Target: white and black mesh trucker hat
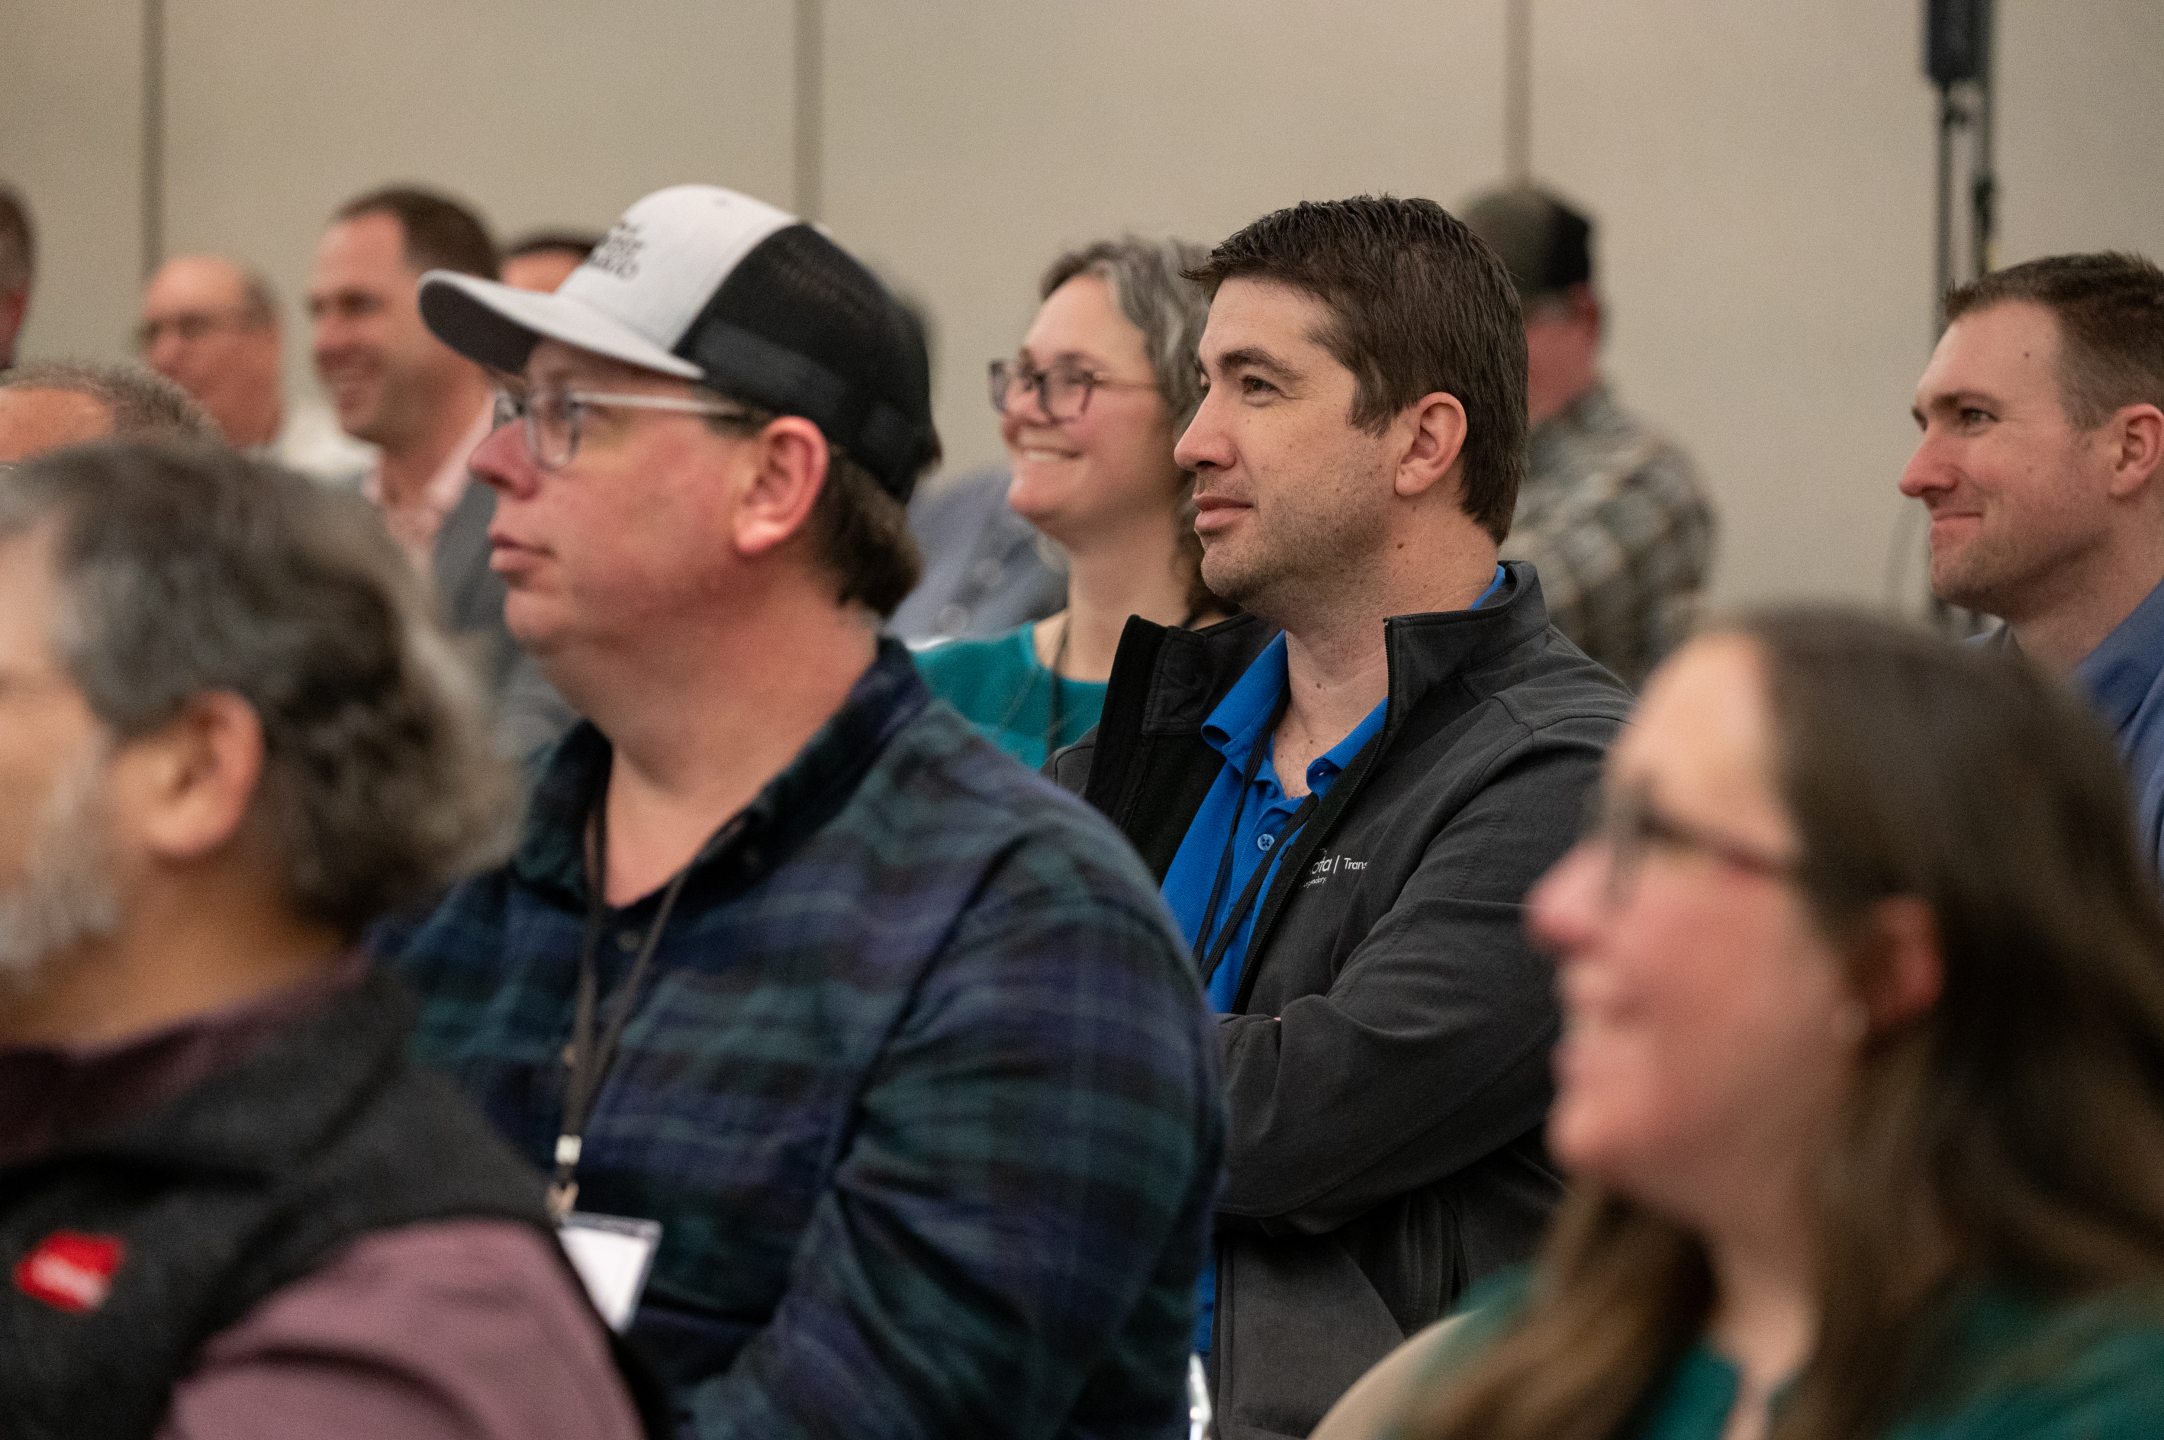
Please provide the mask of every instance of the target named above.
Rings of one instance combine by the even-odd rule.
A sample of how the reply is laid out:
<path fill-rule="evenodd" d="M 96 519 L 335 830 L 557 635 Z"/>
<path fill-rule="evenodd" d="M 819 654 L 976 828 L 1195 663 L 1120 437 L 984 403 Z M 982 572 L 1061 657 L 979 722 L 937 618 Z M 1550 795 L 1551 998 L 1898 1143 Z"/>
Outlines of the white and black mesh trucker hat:
<path fill-rule="evenodd" d="M 503 372 L 519 373 L 542 336 L 699 384 L 773 412 L 803 416 L 896 498 L 907 500 L 918 474 L 940 453 L 930 410 L 928 364 L 921 333 L 874 276 L 816 228 L 760 201 L 716 186 L 682 185 L 654 192 L 629 208 L 591 255 L 552 293 L 528 292 L 469 275 L 431 269 L 420 281 L 420 312 L 434 334 L 466 357 Z"/>

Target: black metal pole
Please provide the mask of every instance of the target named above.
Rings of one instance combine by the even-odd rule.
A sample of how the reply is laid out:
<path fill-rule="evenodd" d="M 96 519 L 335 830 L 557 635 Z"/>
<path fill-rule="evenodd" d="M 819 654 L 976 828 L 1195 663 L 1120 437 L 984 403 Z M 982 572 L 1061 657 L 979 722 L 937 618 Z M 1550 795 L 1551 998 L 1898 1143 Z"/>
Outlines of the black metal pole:
<path fill-rule="evenodd" d="M 1940 85 L 1935 210 L 1936 255 L 1935 286 L 1932 297 L 1932 333 L 1935 341 L 1944 328 L 1944 298 L 1952 283 L 1953 270 L 1952 201 L 1953 179 L 1953 133 L 1959 122 L 1959 114 L 1951 85 Z"/>
<path fill-rule="evenodd" d="M 143 277 L 147 280 L 163 261 L 164 177 L 164 0 L 143 0 L 141 174 L 141 228 Z"/>
<path fill-rule="evenodd" d="M 1975 86 L 1974 129 L 1972 144 L 1971 215 L 1975 277 L 1995 270 L 1995 173 L 1994 144 L 1995 120 L 1995 49 L 1991 7 L 1987 4 L 1979 6 L 1980 60 Z"/>

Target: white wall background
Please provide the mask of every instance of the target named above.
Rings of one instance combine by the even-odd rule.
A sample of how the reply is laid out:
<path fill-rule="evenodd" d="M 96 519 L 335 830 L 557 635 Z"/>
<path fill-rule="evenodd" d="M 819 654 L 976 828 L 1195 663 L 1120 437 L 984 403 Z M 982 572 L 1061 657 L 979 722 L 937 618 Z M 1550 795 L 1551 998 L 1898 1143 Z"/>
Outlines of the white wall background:
<path fill-rule="evenodd" d="M 308 384 L 299 298 L 322 219 L 342 198 L 387 180 L 421 180 L 468 196 L 503 235 L 546 222 L 601 227 L 642 192 L 696 178 L 799 205 L 798 68 L 805 60 L 819 85 L 815 163 L 821 219 L 933 317 L 940 421 L 954 472 L 1000 458 L 980 375 L 1027 325 L 1038 271 L 1065 245 L 1128 229 L 1214 240 L 1276 205 L 1380 189 L 1456 202 L 1503 173 L 1504 0 L 911 0 L 359 0 L 339 7 L 260 0 L 164 0 L 165 250 L 224 249 L 262 264 L 287 295 L 290 373 Z M 1933 94 L 1920 73 L 1920 3 L 1880 0 L 1532 0 L 1532 168 L 1597 215 L 1616 387 L 1696 451 L 1724 514 L 1715 592 L 1727 602 L 1805 595 L 1884 601 L 1901 503 L 1892 487 L 1911 444 L 1907 401 L 1931 340 Z M 0 173 L 24 188 L 37 212 L 43 254 L 24 355 L 124 356 L 142 264 L 143 0 L 0 0 Z M 2001 0 L 1998 60 L 2001 262 L 2069 249 L 2128 248 L 2164 258 L 2164 195 L 2154 151 L 2164 128 L 2164 4 L 2153 0 Z M 799 20 L 818 13 L 823 43 L 799 52 Z M 1921 577 L 1910 562 L 1898 600 L 1913 600 Z"/>

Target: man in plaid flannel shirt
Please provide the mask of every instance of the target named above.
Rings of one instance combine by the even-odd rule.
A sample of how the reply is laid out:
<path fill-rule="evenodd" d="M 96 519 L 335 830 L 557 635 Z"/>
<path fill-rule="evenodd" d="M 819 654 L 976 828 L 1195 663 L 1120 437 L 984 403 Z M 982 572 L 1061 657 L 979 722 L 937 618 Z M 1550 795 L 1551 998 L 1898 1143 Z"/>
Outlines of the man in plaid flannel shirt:
<path fill-rule="evenodd" d="M 686 1436 L 1168 1436 L 1184 1433 L 1188 1335 L 1223 1129 L 1211 1033 L 1190 963 L 1150 878 L 1109 824 L 991 748 L 923 687 L 904 648 L 878 629 L 916 577 L 903 502 L 936 451 L 923 347 L 878 282 L 815 228 L 733 191 L 682 185 L 642 199 L 553 295 L 437 271 L 423 280 L 421 308 L 434 333 L 499 376 L 499 425 L 473 461 L 500 496 L 491 534 L 510 627 L 588 718 L 546 755 L 517 850 L 506 866 L 461 885 L 425 922 L 378 939 L 425 997 L 416 1050 L 452 1073 L 523 1153 L 554 1170 L 569 1239 L 661 1233 L 629 1333 L 664 1371 Z M 612 1271 L 629 1293 L 637 1263 Z"/>
<path fill-rule="evenodd" d="M 1589 220 L 1546 191 L 1525 188 L 1493 192 L 1468 205 L 1464 221 L 1501 256 L 1519 289 L 1528 339 L 1530 432 L 1527 475 L 1502 556 L 1534 563 L 1553 624 L 1633 689 L 1688 632 L 1710 565 L 1715 520 L 1694 467 L 1686 452 L 1616 404 L 1596 370 L 1602 319 L 1591 266 Z"/>

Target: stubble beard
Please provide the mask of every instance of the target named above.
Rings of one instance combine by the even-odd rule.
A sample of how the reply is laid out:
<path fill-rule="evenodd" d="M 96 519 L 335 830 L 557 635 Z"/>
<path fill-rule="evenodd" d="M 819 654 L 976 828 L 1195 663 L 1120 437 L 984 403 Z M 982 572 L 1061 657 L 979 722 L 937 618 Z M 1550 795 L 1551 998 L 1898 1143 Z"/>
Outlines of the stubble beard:
<path fill-rule="evenodd" d="M 20 883 L 0 893 L 0 986 L 26 994 L 43 978 L 51 959 L 86 941 L 112 935 L 119 927 L 121 906 L 111 867 L 109 838 L 110 812 L 106 769 L 107 747 L 101 744 L 88 747 L 78 761 L 55 779 L 38 822 L 29 862 Z"/>
<path fill-rule="evenodd" d="M 1266 519 L 1256 510 L 1243 543 L 1222 541 L 1206 546 L 1200 574 L 1214 595 L 1283 627 L 1332 608 L 1343 594 L 1363 590 L 1386 537 L 1383 514 L 1358 503 L 1359 485 L 1327 477 L 1316 486 L 1326 499 L 1309 511 Z"/>
<path fill-rule="evenodd" d="M 1931 553 L 1930 582 L 1932 594 L 1943 603 L 2002 619 L 2019 606 L 2021 588 L 2019 558 L 1996 536 L 1979 534 L 1957 550 Z"/>

